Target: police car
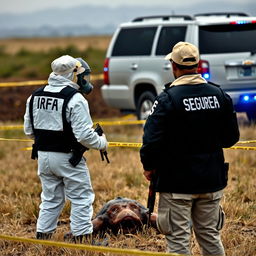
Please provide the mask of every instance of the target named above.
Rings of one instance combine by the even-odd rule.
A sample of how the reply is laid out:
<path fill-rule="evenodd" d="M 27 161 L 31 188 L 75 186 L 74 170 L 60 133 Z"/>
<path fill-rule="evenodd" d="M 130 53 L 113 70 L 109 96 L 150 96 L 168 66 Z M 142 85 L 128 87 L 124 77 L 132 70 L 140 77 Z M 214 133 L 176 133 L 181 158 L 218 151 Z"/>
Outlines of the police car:
<path fill-rule="evenodd" d="M 174 79 L 169 61 L 164 60 L 164 56 L 171 51 L 172 47 L 179 41 L 186 41 L 198 46 L 201 55 L 198 70 L 205 79 L 220 85 L 232 98 L 236 111 L 241 112 L 246 112 L 249 120 L 256 122 L 256 17 L 251 17 L 243 13 L 203 13 L 192 17 L 186 15 L 154 16 L 140 17 L 119 26 L 113 36 L 107 52 L 104 67 L 104 84 L 102 88 L 102 95 L 107 104 L 123 111 L 135 112 L 139 119 L 146 119 L 149 113 L 155 98 L 162 90 L 164 85 Z"/>

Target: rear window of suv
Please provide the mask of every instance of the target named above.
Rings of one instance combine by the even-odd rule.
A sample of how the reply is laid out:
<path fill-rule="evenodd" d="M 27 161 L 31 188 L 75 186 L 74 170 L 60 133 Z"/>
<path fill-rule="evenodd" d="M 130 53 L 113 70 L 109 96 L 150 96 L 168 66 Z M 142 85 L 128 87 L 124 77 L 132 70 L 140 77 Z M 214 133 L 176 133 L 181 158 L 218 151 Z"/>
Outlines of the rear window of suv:
<path fill-rule="evenodd" d="M 157 43 L 156 55 L 165 55 L 169 53 L 172 49 L 174 45 L 180 41 L 184 41 L 185 40 L 186 28 L 188 27 L 184 26 L 174 26 L 170 27 L 163 27 L 160 34 L 158 44 Z"/>
<path fill-rule="evenodd" d="M 228 53 L 239 52 L 251 52 L 256 50 L 256 24 L 243 24 L 235 25 L 232 24 L 228 25 L 199 26 L 199 45 L 200 53 L 203 54 Z"/>
<path fill-rule="evenodd" d="M 157 27 L 144 27 L 142 28 L 125 28 L 120 31 L 118 35 L 117 39 L 113 48 L 112 56 L 131 56 L 146 55 L 150 55 L 154 38 L 154 37 Z"/>

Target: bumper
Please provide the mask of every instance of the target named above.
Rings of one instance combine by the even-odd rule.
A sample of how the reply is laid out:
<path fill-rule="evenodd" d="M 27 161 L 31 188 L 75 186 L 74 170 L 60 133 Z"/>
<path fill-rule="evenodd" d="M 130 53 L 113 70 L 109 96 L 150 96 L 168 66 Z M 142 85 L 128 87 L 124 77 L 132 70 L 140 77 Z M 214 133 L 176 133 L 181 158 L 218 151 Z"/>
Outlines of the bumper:
<path fill-rule="evenodd" d="M 103 85 L 101 88 L 102 96 L 104 100 L 109 106 L 120 109 L 135 109 L 135 106 L 133 98 L 130 92 L 131 91 L 129 87 L 128 86 L 120 85 Z"/>

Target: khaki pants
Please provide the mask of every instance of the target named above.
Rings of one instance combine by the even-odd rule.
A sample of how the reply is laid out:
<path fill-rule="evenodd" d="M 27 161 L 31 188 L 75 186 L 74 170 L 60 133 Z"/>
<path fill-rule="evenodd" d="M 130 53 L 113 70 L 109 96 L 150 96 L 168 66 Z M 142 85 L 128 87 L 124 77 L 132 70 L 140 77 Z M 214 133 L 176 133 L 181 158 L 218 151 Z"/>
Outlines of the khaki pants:
<path fill-rule="evenodd" d="M 222 228 L 224 220 L 224 212 L 219 204 L 223 194 L 222 190 L 214 193 L 200 194 L 184 194 L 164 193 L 160 193 L 159 202 L 157 224 L 159 231 L 165 235 L 168 248 L 168 252 L 173 253 L 186 254 L 190 254 L 190 244 L 189 244 L 191 233 L 192 226 L 196 237 L 196 238 L 201 248 L 203 255 L 216 255 L 221 256 L 225 255 L 224 249 L 220 237 L 219 230 Z"/>

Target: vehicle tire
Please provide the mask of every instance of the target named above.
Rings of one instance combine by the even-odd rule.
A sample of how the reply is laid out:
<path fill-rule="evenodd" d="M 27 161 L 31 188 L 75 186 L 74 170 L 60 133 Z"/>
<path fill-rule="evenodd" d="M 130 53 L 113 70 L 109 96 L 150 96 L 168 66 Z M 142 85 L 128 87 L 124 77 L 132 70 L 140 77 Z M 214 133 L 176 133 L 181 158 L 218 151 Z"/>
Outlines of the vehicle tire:
<path fill-rule="evenodd" d="M 254 111 L 250 111 L 246 112 L 247 116 L 248 119 L 251 124 L 256 124 L 256 110 Z"/>
<path fill-rule="evenodd" d="M 137 116 L 138 120 L 146 120 L 150 112 L 154 102 L 156 95 L 149 91 L 144 91 L 140 96 L 138 100 L 138 103 L 136 108 Z"/>

